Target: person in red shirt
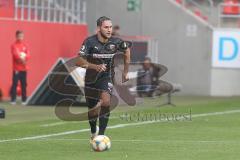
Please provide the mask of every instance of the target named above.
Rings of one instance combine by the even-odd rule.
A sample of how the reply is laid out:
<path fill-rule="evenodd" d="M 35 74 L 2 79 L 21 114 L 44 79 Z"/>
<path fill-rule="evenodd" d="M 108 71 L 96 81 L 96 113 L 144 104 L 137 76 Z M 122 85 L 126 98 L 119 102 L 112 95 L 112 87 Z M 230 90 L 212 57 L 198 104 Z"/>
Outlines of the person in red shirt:
<path fill-rule="evenodd" d="M 23 103 L 24 105 L 27 99 L 27 94 L 26 90 L 27 86 L 27 73 L 28 67 L 27 63 L 29 59 L 30 56 L 28 47 L 24 41 L 24 35 L 23 31 L 18 30 L 17 32 L 16 30 L 16 40 L 11 46 L 11 50 L 13 62 L 13 75 L 12 79 L 11 96 L 11 104 L 16 104 L 16 91 L 18 83 L 19 80 L 21 84 L 22 105 Z"/>

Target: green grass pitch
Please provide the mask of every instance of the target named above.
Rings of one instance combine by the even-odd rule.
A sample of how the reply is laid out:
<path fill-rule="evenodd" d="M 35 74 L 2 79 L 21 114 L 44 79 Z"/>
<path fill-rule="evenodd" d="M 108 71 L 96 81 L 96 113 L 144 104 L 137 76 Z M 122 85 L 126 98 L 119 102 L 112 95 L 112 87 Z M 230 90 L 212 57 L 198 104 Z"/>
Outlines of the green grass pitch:
<path fill-rule="evenodd" d="M 240 158 L 240 97 L 225 98 L 195 97 L 174 97 L 173 100 L 177 107 L 159 105 L 164 102 L 163 98 L 145 99 L 143 103 L 133 107 L 124 106 L 120 106 L 111 113 L 111 118 L 109 122 L 109 127 L 105 134 L 111 138 L 112 146 L 110 150 L 101 153 L 92 151 L 89 142 L 89 130 L 88 122 L 67 122 L 59 120 L 54 114 L 54 107 L 42 107 L 20 106 L 21 105 L 12 106 L 7 103 L 0 103 L 0 108 L 6 109 L 6 119 L 0 119 L 0 160 L 90 160 L 94 159 L 101 160 L 198 160 L 235 160 Z M 75 107 L 71 109 L 73 113 L 83 112 L 87 108 L 81 107 Z"/>

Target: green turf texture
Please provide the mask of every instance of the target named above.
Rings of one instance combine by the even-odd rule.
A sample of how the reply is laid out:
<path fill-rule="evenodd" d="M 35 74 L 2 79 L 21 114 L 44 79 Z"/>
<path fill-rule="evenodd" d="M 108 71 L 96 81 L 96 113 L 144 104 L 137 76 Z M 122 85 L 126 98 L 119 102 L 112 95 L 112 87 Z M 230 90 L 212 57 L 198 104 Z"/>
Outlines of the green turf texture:
<path fill-rule="evenodd" d="M 159 106 L 166 100 L 162 97 L 153 99 L 149 98 L 144 100 L 144 103 L 133 107 L 121 106 L 114 110 L 111 116 L 112 118 L 109 123 L 109 127 L 121 124 L 127 124 L 138 123 L 138 125 L 133 125 L 119 128 L 107 129 L 106 135 L 109 136 L 112 142 L 112 148 L 108 151 L 99 153 L 91 150 L 89 142 L 89 132 L 84 132 L 59 136 L 55 136 L 30 140 L 25 140 L 2 142 L 1 141 L 27 137 L 31 137 L 84 129 L 89 129 L 88 122 L 65 122 L 58 119 L 54 114 L 54 107 L 36 107 L 16 105 L 12 106 L 7 103 L 0 103 L 0 108 L 6 109 L 6 119 L 0 119 L 0 156 L 0 160 L 50 160 L 54 159 L 61 160 L 90 160 L 94 159 L 99 160 L 191 160 L 234 160 L 239 159 L 240 155 L 239 149 L 240 147 L 240 112 L 228 114 L 214 115 L 210 113 L 223 112 L 235 110 L 240 110 L 240 97 L 225 98 L 195 97 L 174 97 L 173 100 L 177 107 L 167 106 Z M 139 124 L 144 121 L 153 119 L 137 119 L 136 117 L 131 119 L 122 116 L 124 115 L 133 116 L 139 114 L 143 116 L 157 113 L 169 116 L 169 121 L 165 121 L 161 118 L 158 122 L 146 124 Z M 185 115 L 190 116 L 190 110 L 192 118 L 186 119 L 172 119 L 171 115 Z M 77 113 L 86 111 L 86 108 L 78 107 L 80 108 L 72 108 L 72 112 Z M 205 116 L 197 117 L 195 115 L 209 113 L 211 114 Z M 50 126 L 45 125 L 50 124 Z"/>

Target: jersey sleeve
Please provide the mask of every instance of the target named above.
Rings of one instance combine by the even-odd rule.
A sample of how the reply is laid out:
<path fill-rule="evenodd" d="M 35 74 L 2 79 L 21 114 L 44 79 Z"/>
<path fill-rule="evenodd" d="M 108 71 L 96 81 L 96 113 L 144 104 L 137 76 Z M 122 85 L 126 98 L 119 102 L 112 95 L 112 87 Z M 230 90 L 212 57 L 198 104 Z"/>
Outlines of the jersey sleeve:
<path fill-rule="evenodd" d="M 26 60 L 28 61 L 30 57 L 29 45 L 28 47 L 28 45 L 24 46 L 26 47 Z"/>
<path fill-rule="evenodd" d="M 20 54 L 16 46 L 12 45 L 11 48 L 11 52 L 14 58 L 15 59 L 20 60 L 21 58 L 20 59 Z"/>
<path fill-rule="evenodd" d="M 90 48 L 88 40 L 85 40 L 82 45 L 78 53 L 79 56 L 85 57 L 89 55 L 90 53 Z"/>
<path fill-rule="evenodd" d="M 118 38 L 115 40 L 118 45 L 119 52 L 120 51 L 125 53 L 128 48 L 131 48 L 132 44 L 130 41 L 125 41 L 119 38 Z"/>

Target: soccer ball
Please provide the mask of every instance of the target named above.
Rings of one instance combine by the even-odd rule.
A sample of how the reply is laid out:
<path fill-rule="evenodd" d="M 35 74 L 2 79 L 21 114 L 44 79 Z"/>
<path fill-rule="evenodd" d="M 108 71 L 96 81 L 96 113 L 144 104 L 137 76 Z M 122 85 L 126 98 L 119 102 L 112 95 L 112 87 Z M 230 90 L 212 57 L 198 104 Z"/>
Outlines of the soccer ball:
<path fill-rule="evenodd" d="M 20 54 L 20 58 L 23 59 L 27 58 L 26 57 L 26 53 L 22 52 Z"/>
<path fill-rule="evenodd" d="M 111 145 L 111 141 L 110 140 L 107 136 L 103 135 L 99 135 L 95 137 L 92 142 L 92 147 L 94 151 L 100 152 L 105 151 L 109 149 L 110 149 Z"/>

